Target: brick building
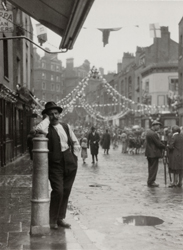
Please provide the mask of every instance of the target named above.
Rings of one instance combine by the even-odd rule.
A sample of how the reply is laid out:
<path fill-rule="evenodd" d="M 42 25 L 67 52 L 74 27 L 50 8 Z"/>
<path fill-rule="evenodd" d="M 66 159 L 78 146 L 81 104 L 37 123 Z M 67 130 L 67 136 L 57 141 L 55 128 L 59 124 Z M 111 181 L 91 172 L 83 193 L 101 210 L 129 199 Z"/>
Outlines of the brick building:
<path fill-rule="evenodd" d="M 51 101 L 57 102 L 61 100 L 63 97 L 63 74 L 62 61 L 57 58 L 57 54 L 53 54 L 45 53 L 43 57 L 42 57 L 37 53 L 37 49 L 35 47 L 34 49 L 34 92 L 35 96 L 41 100 L 46 102 Z"/>
<path fill-rule="evenodd" d="M 131 110 L 128 115 L 122 118 L 119 122 L 121 126 L 130 126 L 134 124 L 142 125 L 148 127 L 149 125 L 149 111 L 146 115 L 146 111 L 140 112 L 143 107 L 143 104 L 149 105 L 160 106 L 159 112 L 163 111 L 161 106 L 165 106 L 169 114 L 171 110 L 168 106 L 167 98 L 169 90 L 173 90 L 177 91 L 178 77 L 178 44 L 170 38 L 170 32 L 168 31 L 168 27 L 161 27 L 161 38 L 154 38 L 152 45 L 143 48 L 137 47 L 135 57 L 129 53 L 124 53 L 123 60 L 118 66 L 118 74 L 115 75 L 113 81 L 113 85 L 117 85 L 117 88 L 122 95 L 129 99 L 117 108 L 118 113 L 122 108 L 127 107 Z M 177 122 L 174 113 L 172 116 L 165 119 L 165 125 L 169 126 Z"/>

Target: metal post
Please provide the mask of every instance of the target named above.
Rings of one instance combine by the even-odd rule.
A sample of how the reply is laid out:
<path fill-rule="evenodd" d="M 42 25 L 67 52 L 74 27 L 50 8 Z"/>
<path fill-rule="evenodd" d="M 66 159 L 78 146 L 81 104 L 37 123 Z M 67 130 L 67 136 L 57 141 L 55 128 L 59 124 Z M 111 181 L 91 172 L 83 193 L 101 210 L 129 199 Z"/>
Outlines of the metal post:
<path fill-rule="evenodd" d="M 43 235 L 48 234 L 50 233 L 49 220 L 49 199 L 48 176 L 48 143 L 48 139 L 43 134 L 39 134 L 34 138 L 33 139 L 33 165 L 32 188 L 31 211 L 31 221 L 30 234 L 33 235 Z"/>

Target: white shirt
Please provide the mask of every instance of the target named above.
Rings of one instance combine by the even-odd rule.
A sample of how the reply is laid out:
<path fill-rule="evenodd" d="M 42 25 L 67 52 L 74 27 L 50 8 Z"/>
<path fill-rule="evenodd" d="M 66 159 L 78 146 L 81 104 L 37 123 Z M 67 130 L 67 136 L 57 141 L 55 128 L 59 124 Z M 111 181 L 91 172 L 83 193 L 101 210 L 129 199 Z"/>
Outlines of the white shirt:
<path fill-rule="evenodd" d="M 67 142 L 68 140 L 67 135 L 62 125 L 60 123 L 58 124 L 53 126 L 56 131 L 58 134 L 60 139 L 61 149 L 62 152 L 66 151 L 69 147 Z M 74 152 L 74 153 L 77 157 L 80 151 L 80 145 L 77 138 L 76 137 L 70 126 L 71 125 L 68 125 L 69 129 L 70 136 L 73 142 Z M 35 128 L 35 130 L 41 130 L 45 132 L 46 134 L 48 133 L 48 129 L 50 122 L 48 117 L 47 117 L 39 123 Z"/>

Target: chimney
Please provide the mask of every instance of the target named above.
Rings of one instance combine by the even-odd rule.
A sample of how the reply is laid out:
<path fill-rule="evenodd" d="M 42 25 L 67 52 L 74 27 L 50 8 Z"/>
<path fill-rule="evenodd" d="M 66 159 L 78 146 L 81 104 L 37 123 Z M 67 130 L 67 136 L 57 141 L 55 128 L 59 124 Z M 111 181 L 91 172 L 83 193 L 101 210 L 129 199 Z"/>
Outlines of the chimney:
<path fill-rule="evenodd" d="M 66 59 L 66 69 L 69 70 L 73 70 L 74 66 L 74 59 L 73 58 L 70 58 Z"/>
<path fill-rule="evenodd" d="M 122 70 L 132 62 L 136 59 L 135 58 L 133 54 L 128 52 L 123 54 L 122 63 Z"/>
<path fill-rule="evenodd" d="M 121 72 L 122 70 L 122 62 L 118 62 L 117 65 L 117 73 Z"/>

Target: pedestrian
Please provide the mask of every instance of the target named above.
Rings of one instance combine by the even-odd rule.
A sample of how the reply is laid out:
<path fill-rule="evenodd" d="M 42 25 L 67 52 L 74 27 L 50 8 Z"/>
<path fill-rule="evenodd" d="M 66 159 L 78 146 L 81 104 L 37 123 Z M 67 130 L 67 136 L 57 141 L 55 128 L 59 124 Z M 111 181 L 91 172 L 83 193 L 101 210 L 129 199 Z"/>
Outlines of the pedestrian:
<path fill-rule="evenodd" d="M 122 147 L 122 153 L 127 153 L 127 137 L 128 137 L 126 132 L 124 131 L 123 131 L 120 137 L 121 137 Z"/>
<path fill-rule="evenodd" d="M 110 144 L 111 139 L 110 135 L 108 131 L 108 129 L 106 129 L 106 131 L 103 135 L 101 141 L 101 145 L 104 150 L 104 154 L 107 153 L 105 154 L 109 154 Z"/>
<path fill-rule="evenodd" d="M 169 142 L 169 144 L 167 144 L 167 146 L 169 150 L 169 163 L 170 173 L 174 174 L 173 175 L 173 181 L 170 185 L 169 187 L 180 187 L 182 186 L 183 162 L 183 134 L 180 133 L 181 131 L 180 127 L 176 125 L 172 127 L 172 136 Z"/>
<path fill-rule="evenodd" d="M 96 131 L 95 127 L 92 126 L 91 128 L 91 132 L 88 134 L 87 143 L 88 149 L 90 146 L 90 150 L 92 157 L 92 163 L 95 163 L 95 158 L 97 162 L 98 160 L 99 144 L 100 138 L 99 134 Z"/>
<path fill-rule="evenodd" d="M 146 141 L 145 156 L 147 157 L 148 165 L 148 176 L 147 185 L 150 187 L 158 187 L 159 185 L 155 182 L 158 170 L 159 157 L 160 158 L 162 158 L 162 150 L 165 149 L 165 146 L 161 141 L 157 133 L 160 129 L 161 123 L 157 121 L 154 121 L 152 124 L 151 129 L 148 130 L 146 134 Z"/>
<path fill-rule="evenodd" d="M 27 145 L 29 153 L 30 159 L 33 160 L 33 151 L 32 153 L 33 147 L 33 141 L 32 140 L 35 134 L 35 131 L 33 130 L 31 130 L 28 135 L 27 138 Z"/>
<path fill-rule="evenodd" d="M 50 208 L 49 212 L 50 220 L 50 229 L 58 229 L 58 226 L 69 228 L 72 226 L 65 221 L 67 206 L 69 197 L 75 178 L 77 171 L 78 164 L 77 163 L 77 157 L 80 150 L 80 146 L 78 141 L 74 133 L 71 128 L 68 124 L 59 122 L 60 115 L 62 111 L 62 108 L 58 106 L 53 102 L 48 102 L 45 104 L 45 108 L 42 112 L 42 115 L 46 114 L 47 116 L 43 121 L 36 126 L 37 132 L 42 133 L 47 133 L 49 154 L 48 156 L 49 166 L 49 178 L 52 190 L 51 193 Z"/>
<path fill-rule="evenodd" d="M 87 163 L 85 161 L 88 156 L 87 151 L 87 138 L 85 137 L 83 137 L 80 142 L 81 142 L 81 157 L 83 160 L 83 164 Z"/>

